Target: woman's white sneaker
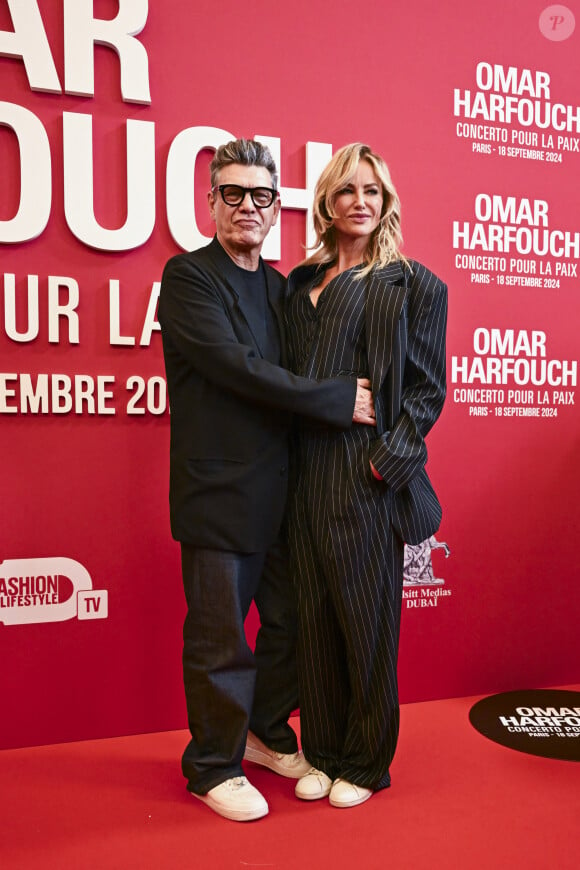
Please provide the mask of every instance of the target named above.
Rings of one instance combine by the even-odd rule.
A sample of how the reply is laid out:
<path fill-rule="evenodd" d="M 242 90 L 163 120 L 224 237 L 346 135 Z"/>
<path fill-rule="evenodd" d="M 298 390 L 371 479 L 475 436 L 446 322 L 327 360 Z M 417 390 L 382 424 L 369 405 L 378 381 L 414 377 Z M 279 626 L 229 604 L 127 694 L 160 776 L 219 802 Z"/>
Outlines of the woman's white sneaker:
<path fill-rule="evenodd" d="M 334 781 L 330 790 L 329 801 L 332 806 L 340 808 L 346 808 L 358 805 L 369 799 L 373 793 L 372 789 L 367 788 L 353 784 L 339 778 Z"/>
<path fill-rule="evenodd" d="M 269 809 L 266 801 L 261 793 L 249 783 L 245 776 L 238 776 L 224 781 L 210 790 L 204 795 L 198 795 L 192 792 L 194 796 L 203 802 L 218 814 L 225 818 L 236 821 L 251 821 L 267 815 Z"/>
<path fill-rule="evenodd" d="M 295 793 L 298 798 L 305 800 L 317 800 L 328 796 L 332 787 L 332 781 L 324 772 L 312 767 L 311 767 L 308 773 L 301 777 L 298 781 L 295 788 Z"/>

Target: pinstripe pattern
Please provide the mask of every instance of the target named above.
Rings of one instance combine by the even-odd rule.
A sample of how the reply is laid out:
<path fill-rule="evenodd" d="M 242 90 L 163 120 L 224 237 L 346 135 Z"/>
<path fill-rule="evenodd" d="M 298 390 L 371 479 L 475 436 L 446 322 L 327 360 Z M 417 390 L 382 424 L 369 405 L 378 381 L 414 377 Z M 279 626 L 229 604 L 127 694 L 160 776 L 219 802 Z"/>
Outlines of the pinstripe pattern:
<path fill-rule="evenodd" d="M 440 279 L 420 263 L 411 260 L 411 271 L 395 263 L 375 272 L 368 286 L 366 328 L 369 351 L 369 369 L 376 406 L 379 438 L 372 447 L 371 460 L 385 481 L 396 494 L 393 504 L 393 526 L 406 543 L 417 544 L 436 532 L 441 520 L 441 508 L 424 468 L 427 458 L 424 438 L 437 419 L 443 407 L 446 389 L 446 361 L 445 346 L 447 311 L 447 289 Z"/>
<path fill-rule="evenodd" d="M 378 430 L 358 425 L 343 433 L 302 426 L 297 438 L 297 472 L 291 505 L 289 531 L 295 580 L 298 592 L 300 631 L 298 653 L 301 694 L 301 733 L 306 758 L 333 778 L 339 777 L 356 784 L 377 789 L 390 785 L 389 768 L 396 746 L 399 722 L 397 666 L 402 590 L 403 538 L 392 529 L 406 523 L 412 536 L 437 523 L 441 510 L 423 469 L 427 454 L 423 438 L 440 411 L 444 394 L 445 366 L 445 289 L 439 280 L 416 263 L 412 275 L 396 263 L 357 282 L 351 269 L 327 284 L 314 309 L 307 294 L 315 282 L 312 273 L 294 273 L 290 283 L 303 285 L 290 298 L 287 315 L 289 348 L 294 371 L 314 379 L 343 374 L 370 376 L 375 397 Z M 369 457 L 389 485 L 371 476 Z"/>

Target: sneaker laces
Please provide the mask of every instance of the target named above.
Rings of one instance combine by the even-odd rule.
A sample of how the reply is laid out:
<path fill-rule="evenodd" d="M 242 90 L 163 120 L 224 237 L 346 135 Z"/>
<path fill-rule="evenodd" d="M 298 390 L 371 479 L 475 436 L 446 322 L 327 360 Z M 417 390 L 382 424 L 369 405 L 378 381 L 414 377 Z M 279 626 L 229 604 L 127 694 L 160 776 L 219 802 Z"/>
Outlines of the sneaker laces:
<path fill-rule="evenodd" d="M 311 767 L 310 769 L 305 776 L 316 776 L 320 781 L 321 777 L 327 777 L 323 770 L 322 772 L 321 770 L 314 767 Z"/>
<path fill-rule="evenodd" d="M 244 776 L 239 776 L 231 778 L 227 782 L 228 788 L 232 791 L 242 788 L 248 784 L 247 778 Z"/>

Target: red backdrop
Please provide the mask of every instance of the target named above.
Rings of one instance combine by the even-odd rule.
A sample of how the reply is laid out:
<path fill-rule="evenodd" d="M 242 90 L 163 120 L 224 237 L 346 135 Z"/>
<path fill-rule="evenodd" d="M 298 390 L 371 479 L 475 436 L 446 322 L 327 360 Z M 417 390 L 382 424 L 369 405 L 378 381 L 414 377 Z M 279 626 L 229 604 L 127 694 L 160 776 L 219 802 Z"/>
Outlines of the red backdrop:
<path fill-rule="evenodd" d="M 180 668 L 182 601 L 178 546 L 170 538 L 167 501 L 169 424 L 160 339 L 153 308 L 163 265 L 170 255 L 212 234 L 205 207 L 210 146 L 229 136 L 267 137 L 279 154 L 282 194 L 279 268 L 286 272 L 304 255 L 305 209 L 317 173 L 333 150 L 350 141 L 366 141 L 388 161 L 403 204 L 404 251 L 436 271 L 450 285 L 449 396 L 441 419 L 429 439 L 429 469 L 445 508 L 438 539 L 450 548 L 432 550 L 432 567 L 439 584 L 405 586 L 400 668 L 402 701 L 577 682 L 580 678 L 577 635 L 580 607 L 577 574 L 579 440 L 577 383 L 580 249 L 577 184 L 580 161 L 580 6 L 576 0 L 551 9 L 547 2 L 415 0 L 400 4 L 371 0 L 355 14 L 348 3 L 298 0 L 281 8 L 261 0 L 241 4 L 183 0 L 81 0 L 0 0 L 0 235 L 3 279 L 0 330 L 0 447 L 2 507 L 0 534 L 1 747 L 184 727 L 185 717 Z"/>

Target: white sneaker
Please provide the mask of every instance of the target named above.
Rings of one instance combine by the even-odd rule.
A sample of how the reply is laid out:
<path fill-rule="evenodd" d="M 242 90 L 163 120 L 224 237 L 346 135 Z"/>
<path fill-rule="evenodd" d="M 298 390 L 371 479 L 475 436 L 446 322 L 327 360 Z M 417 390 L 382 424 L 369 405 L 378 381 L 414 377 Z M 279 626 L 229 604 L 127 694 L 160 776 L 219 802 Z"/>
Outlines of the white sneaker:
<path fill-rule="evenodd" d="M 311 768 L 301 751 L 291 754 L 278 753 L 268 748 L 253 732 L 249 731 L 247 737 L 244 759 L 266 767 L 280 775 L 290 778 L 299 778 L 305 775 Z"/>
<path fill-rule="evenodd" d="M 370 798 L 373 794 L 373 790 L 365 787 L 359 786 L 338 778 L 334 782 L 330 791 L 329 801 L 332 806 L 342 808 L 352 807 L 361 804 Z"/>
<path fill-rule="evenodd" d="M 236 821 L 251 821 L 267 815 L 269 810 L 267 802 L 259 791 L 249 783 L 245 776 L 239 776 L 226 780 L 210 790 L 204 795 L 198 795 L 192 792 L 194 796 L 206 804 L 218 814 L 225 818 Z"/>
<path fill-rule="evenodd" d="M 308 773 L 300 778 L 295 788 L 295 793 L 298 798 L 305 800 L 317 800 L 325 797 L 330 793 L 332 786 L 332 781 L 324 772 L 312 767 L 311 767 Z"/>

